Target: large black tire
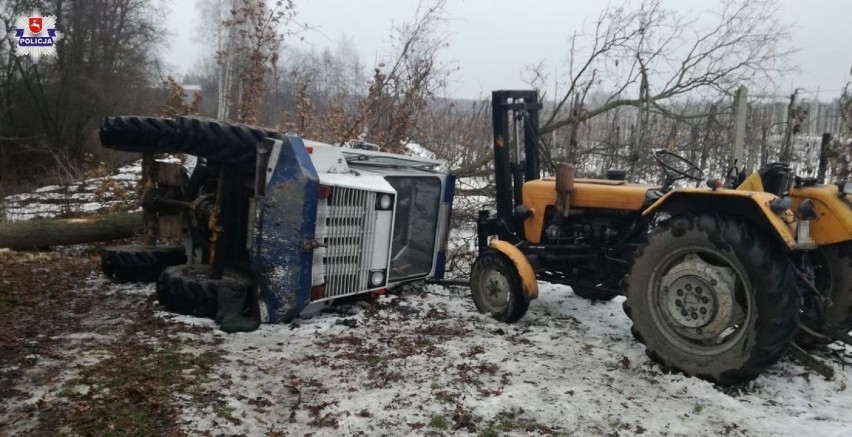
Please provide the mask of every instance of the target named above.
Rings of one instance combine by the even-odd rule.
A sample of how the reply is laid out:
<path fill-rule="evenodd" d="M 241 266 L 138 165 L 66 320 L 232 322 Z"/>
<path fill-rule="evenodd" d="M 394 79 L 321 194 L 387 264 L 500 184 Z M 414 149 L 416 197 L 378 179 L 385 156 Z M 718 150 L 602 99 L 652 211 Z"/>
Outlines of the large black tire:
<path fill-rule="evenodd" d="M 212 266 L 208 265 L 181 265 L 169 267 L 163 271 L 157 284 L 157 294 L 159 302 L 169 311 L 192 316 L 213 318 L 217 312 L 217 298 L 220 288 L 226 287 L 231 290 L 247 293 L 251 286 L 251 279 L 245 275 L 226 270 L 221 279 L 211 279 Z"/>
<path fill-rule="evenodd" d="M 177 153 L 182 151 L 178 149 L 175 141 L 177 124 L 175 119 L 155 117 L 123 116 L 103 118 L 100 128 L 100 141 L 103 146 L 111 149 L 130 152 L 151 153 Z"/>
<path fill-rule="evenodd" d="M 519 274 L 513 263 L 503 255 L 493 250 L 486 250 L 479 255 L 472 266 L 470 285 L 473 298 L 477 310 L 481 313 L 490 315 L 496 319 L 506 323 L 510 323 L 518 320 L 525 314 L 529 306 L 529 302 L 524 295 Z"/>
<path fill-rule="evenodd" d="M 256 146 L 258 142 L 267 137 L 282 138 L 281 134 L 274 130 L 239 124 L 230 124 L 211 119 L 195 117 L 180 117 L 177 121 L 177 129 L 179 134 L 176 140 L 180 148 L 186 153 L 207 158 L 212 160 L 253 166 L 255 162 Z"/>
<path fill-rule="evenodd" d="M 210 119 L 194 117 L 162 118 L 154 117 L 121 116 L 103 118 L 100 129 L 100 139 L 103 146 L 117 150 L 144 153 L 184 153 L 212 160 L 247 166 L 254 166 L 256 145 L 262 139 L 268 137 L 281 138 L 281 134 L 273 130 L 238 124 L 229 124 Z"/>
<path fill-rule="evenodd" d="M 160 274 L 166 267 L 186 263 L 185 249 L 181 246 L 172 245 L 158 246 L 126 245 L 109 247 L 102 250 L 101 257 L 102 270 L 107 277 L 119 282 L 156 282 Z"/>
<path fill-rule="evenodd" d="M 738 384 L 751 380 L 781 358 L 797 329 L 802 298 L 790 272 L 789 264 L 777 244 L 753 225 L 737 219 L 708 213 L 680 215 L 672 218 L 654 230 L 647 244 L 638 250 L 627 275 L 627 298 L 623 308 L 633 322 L 632 331 L 637 340 L 646 345 L 646 353 L 663 367 L 726 385 Z"/>
<path fill-rule="evenodd" d="M 852 329 L 852 241 L 839 243 L 823 246 L 812 252 L 812 261 L 816 277 L 815 284 L 823 296 L 827 296 L 833 304 L 817 312 L 815 306 L 808 306 L 806 298 L 806 310 L 803 315 L 802 323 L 810 329 L 831 337 L 835 331 L 848 332 Z M 796 343 L 806 349 L 822 346 L 831 342 L 831 338 L 816 337 L 803 330 L 796 334 Z M 811 296 L 812 300 L 819 297 Z"/>

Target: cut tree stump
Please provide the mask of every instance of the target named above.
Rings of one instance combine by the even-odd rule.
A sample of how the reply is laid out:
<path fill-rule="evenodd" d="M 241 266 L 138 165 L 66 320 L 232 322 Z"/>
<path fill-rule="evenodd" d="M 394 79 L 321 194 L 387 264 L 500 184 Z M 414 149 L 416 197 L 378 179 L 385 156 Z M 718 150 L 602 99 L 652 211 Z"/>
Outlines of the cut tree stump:
<path fill-rule="evenodd" d="M 52 246 L 87 243 L 120 239 L 129 237 L 141 232 L 143 224 L 141 211 L 131 213 L 118 213 L 102 216 L 66 219 L 38 219 L 34 220 L 0 223 L 0 248 L 6 248 L 14 250 L 31 249 Z"/>

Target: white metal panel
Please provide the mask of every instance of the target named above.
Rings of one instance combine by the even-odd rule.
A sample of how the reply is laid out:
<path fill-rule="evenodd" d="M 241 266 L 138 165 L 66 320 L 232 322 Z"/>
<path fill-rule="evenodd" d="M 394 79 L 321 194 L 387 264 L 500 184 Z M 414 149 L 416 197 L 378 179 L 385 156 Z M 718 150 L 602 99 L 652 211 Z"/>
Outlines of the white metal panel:
<path fill-rule="evenodd" d="M 376 219 L 374 231 L 372 256 L 370 264 L 370 269 L 388 269 L 393 222 L 393 211 L 378 211 L 376 215 Z"/>
<path fill-rule="evenodd" d="M 351 173 L 347 174 L 323 173 L 318 173 L 320 183 L 324 185 L 349 188 L 359 190 L 364 190 L 374 192 L 389 193 L 394 194 L 396 193 L 392 186 L 380 175 L 364 172 L 360 172 L 356 175 Z"/>
<path fill-rule="evenodd" d="M 370 236 L 375 224 L 374 216 L 375 212 L 376 193 L 339 186 L 333 186 L 331 197 L 328 202 L 324 236 L 327 247 L 325 257 L 326 280 L 325 297 L 329 298 L 352 294 L 368 290 L 369 265 L 365 260 L 365 255 L 372 251 L 373 240 Z"/>

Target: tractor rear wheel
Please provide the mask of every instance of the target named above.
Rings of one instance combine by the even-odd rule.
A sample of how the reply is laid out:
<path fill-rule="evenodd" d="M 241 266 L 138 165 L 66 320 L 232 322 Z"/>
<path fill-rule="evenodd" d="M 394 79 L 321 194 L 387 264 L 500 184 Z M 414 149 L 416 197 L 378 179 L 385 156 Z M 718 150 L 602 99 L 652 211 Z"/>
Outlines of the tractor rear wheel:
<path fill-rule="evenodd" d="M 176 139 L 176 145 L 186 153 L 207 158 L 212 160 L 251 166 L 255 165 L 256 144 L 266 137 L 282 138 L 282 134 L 272 130 L 248 125 L 226 123 L 216 120 L 197 117 L 178 117 L 177 122 L 177 130 L 179 134 Z"/>
<path fill-rule="evenodd" d="M 111 149 L 130 152 L 151 153 L 173 153 L 182 152 L 177 147 L 174 140 L 176 132 L 176 120 L 171 118 L 139 116 L 119 116 L 104 118 L 101 123 L 99 134 L 102 145 Z"/>
<path fill-rule="evenodd" d="M 781 358 L 797 329 L 801 297 L 792 277 L 788 262 L 772 240 L 753 225 L 737 219 L 708 213 L 675 216 L 653 231 L 647 244 L 637 252 L 627 275 L 627 298 L 623 308 L 633 322 L 632 333 L 646 348 L 647 354 L 664 367 L 725 385 L 743 383 L 756 377 L 765 369 Z"/>
<path fill-rule="evenodd" d="M 215 120 L 196 117 L 161 118 L 157 117 L 120 116 L 104 118 L 100 127 L 100 139 L 103 146 L 117 150 L 144 153 L 184 153 L 213 160 L 247 166 L 254 166 L 256 145 L 264 137 L 281 137 L 280 133 L 272 130 L 240 124 L 229 124 Z"/>
<path fill-rule="evenodd" d="M 513 263 L 503 255 L 493 250 L 486 250 L 479 255 L 472 266 L 470 285 L 473 299 L 477 309 L 480 313 L 488 314 L 500 321 L 510 323 L 520 319 L 527 311 L 530 302 L 524 296 L 519 274 Z"/>
<path fill-rule="evenodd" d="M 244 292 L 247 296 L 251 285 L 251 280 L 247 276 L 234 272 L 226 270 L 221 279 L 211 279 L 212 265 L 180 265 L 167 268 L 162 273 L 157 285 L 157 294 L 159 302 L 168 310 L 176 313 L 200 317 L 208 317 L 212 318 L 217 315 L 218 305 L 217 301 L 220 289 L 225 288 L 235 292 Z"/>
<path fill-rule="evenodd" d="M 102 270 L 107 277 L 119 282 L 155 282 L 165 267 L 186 263 L 186 259 L 184 247 L 177 245 L 151 246 L 136 245 L 106 247 L 101 253 L 101 262 Z"/>

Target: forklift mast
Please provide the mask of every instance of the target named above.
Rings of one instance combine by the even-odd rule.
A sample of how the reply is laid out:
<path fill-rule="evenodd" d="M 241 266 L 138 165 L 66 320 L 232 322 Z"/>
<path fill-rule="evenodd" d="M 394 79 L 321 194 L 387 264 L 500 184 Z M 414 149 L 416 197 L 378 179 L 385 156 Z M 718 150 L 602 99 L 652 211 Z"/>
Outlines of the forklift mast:
<path fill-rule="evenodd" d="M 487 236 L 497 235 L 499 239 L 510 241 L 524 238 L 523 227 L 518 225 L 523 221 L 524 212 L 516 209 L 523 203 L 522 190 L 524 182 L 541 178 L 541 171 L 538 151 L 540 111 L 542 107 L 536 90 L 500 90 L 492 92 L 492 120 L 494 139 L 494 164 L 497 208 L 496 217 L 491 217 L 489 211 L 480 211 L 478 223 L 479 245 L 481 251 L 487 246 Z M 523 133 L 523 147 L 521 147 L 521 129 Z M 513 124 L 514 128 L 511 133 L 514 137 L 510 136 L 510 128 Z"/>

